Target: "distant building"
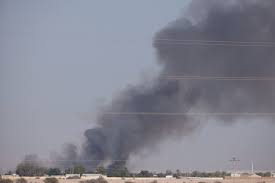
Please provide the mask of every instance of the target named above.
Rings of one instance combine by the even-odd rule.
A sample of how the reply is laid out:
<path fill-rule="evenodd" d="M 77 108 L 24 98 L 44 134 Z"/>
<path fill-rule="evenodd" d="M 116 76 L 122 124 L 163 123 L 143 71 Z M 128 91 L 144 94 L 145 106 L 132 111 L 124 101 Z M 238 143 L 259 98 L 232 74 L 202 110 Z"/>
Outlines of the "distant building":
<path fill-rule="evenodd" d="M 241 177 L 241 173 L 235 172 L 234 172 L 229 175 L 232 177 Z"/>
<path fill-rule="evenodd" d="M 6 179 L 12 179 L 20 177 L 16 174 L 11 174 L 13 175 L 0 175 L 1 178 Z"/>
<path fill-rule="evenodd" d="M 96 179 L 101 177 L 106 178 L 106 176 L 101 174 L 82 174 L 81 179 Z"/>
<path fill-rule="evenodd" d="M 81 177 L 80 174 L 66 174 L 65 177 L 66 179 L 70 178 L 68 179 L 73 178 L 71 179 L 76 178 L 80 178 Z"/>
<path fill-rule="evenodd" d="M 255 178 L 259 178 L 262 177 L 254 173 L 240 172 L 233 172 L 235 173 L 231 173 L 231 177 L 246 177 Z"/>
<path fill-rule="evenodd" d="M 271 177 L 275 177 L 275 172 L 271 172 Z"/>
<path fill-rule="evenodd" d="M 166 175 L 165 178 L 173 178 L 173 175 Z"/>

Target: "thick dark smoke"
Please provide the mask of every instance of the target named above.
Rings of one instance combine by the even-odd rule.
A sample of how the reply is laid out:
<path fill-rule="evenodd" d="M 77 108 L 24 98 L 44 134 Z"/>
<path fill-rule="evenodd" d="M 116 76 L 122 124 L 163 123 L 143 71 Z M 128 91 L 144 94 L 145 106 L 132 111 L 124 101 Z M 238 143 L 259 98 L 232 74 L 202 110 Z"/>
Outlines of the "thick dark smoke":
<path fill-rule="evenodd" d="M 200 1 L 195 1 L 191 4 L 188 16 L 189 19 L 181 18 L 169 24 L 170 25 L 157 33 L 154 45 L 157 51 L 159 63 L 163 66 L 162 76 L 173 75 L 215 76 L 224 77 L 275 77 L 275 48 L 262 46 L 238 46 L 239 42 L 275 42 L 275 5 L 274 1 L 238 1 L 202 0 Z M 197 99 L 196 107 L 199 111 L 206 112 L 225 112 L 229 113 L 248 112 L 252 113 L 254 112 L 263 113 L 274 112 L 274 102 L 273 91 L 275 82 L 269 81 L 192 81 L 186 82 L 182 81 L 181 84 L 189 88 L 199 88 L 200 94 L 199 99 Z M 170 41 L 159 41 L 160 39 L 177 40 L 198 40 L 221 41 L 231 41 L 236 42 L 231 46 L 190 45 L 176 44 Z"/>
<path fill-rule="evenodd" d="M 273 93 L 275 81 L 235 81 L 199 80 L 169 80 L 166 76 L 185 75 L 231 77 L 275 77 L 275 47 L 257 46 L 240 46 L 238 42 L 275 42 L 275 1 L 271 0 L 240 0 L 236 1 L 220 0 L 196 0 L 191 3 L 187 12 L 184 16 L 171 23 L 155 35 L 153 44 L 156 50 L 158 61 L 162 68 L 159 78 L 153 82 L 130 87 L 124 91 L 98 116 L 96 128 L 86 130 L 85 135 L 86 139 L 80 159 L 97 160 L 93 162 L 94 166 L 110 161 L 110 168 L 124 166 L 127 161 L 115 161 L 119 160 L 128 160 L 131 155 L 139 153 L 143 150 L 153 148 L 164 139 L 174 137 L 179 137 L 190 134 L 200 123 L 197 118 L 189 115 L 173 116 L 165 115 L 161 116 L 135 115 L 108 115 L 104 113 L 108 111 L 117 112 L 142 112 L 175 113 L 197 112 L 212 113 L 269 113 L 274 112 L 274 100 Z M 171 40 L 187 40 L 234 41 L 232 45 L 189 45 L 179 44 Z M 226 123 L 235 121 L 241 117 L 237 115 L 215 118 Z M 263 120 L 268 120 L 263 116 L 258 116 Z M 249 120 L 252 118 L 244 118 Z"/>

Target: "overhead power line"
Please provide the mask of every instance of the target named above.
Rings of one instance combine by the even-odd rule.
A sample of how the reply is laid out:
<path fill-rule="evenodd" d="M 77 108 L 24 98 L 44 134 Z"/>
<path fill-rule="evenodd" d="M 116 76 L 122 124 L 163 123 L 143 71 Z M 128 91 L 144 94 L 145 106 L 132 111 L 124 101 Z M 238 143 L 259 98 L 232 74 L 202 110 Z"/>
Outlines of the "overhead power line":
<path fill-rule="evenodd" d="M 74 159 L 70 160 L 66 159 L 67 160 L 58 159 L 56 160 L 40 160 L 38 161 L 49 162 L 97 162 L 104 161 L 117 162 L 128 161 L 124 159 L 125 160 L 118 159 L 114 160 L 110 160 L 106 159 L 107 160 L 99 159 L 90 159 L 84 160 L 86 159 L 82 160 L 72 160 Z M 24 162 L 36 162 L 36 160 L 24 160 Z"/>
<path fill-rule="evenodd" d="M 132 115 L 149 116 L 260 116 L 258 115 L 267 116 L 275 116 L 275 113 L 197 113 L 187 112 L 179 113 L 161 112 L 105 112 L 102 114 L 109 115 L 123 115 L 128 116 Z"/>
<path fill-rule="evenodd" d="M 181 42 L 177 43 L 167 42 L 165 44 L 183 45 L 204 46 L 222 46 L 239 47 L 275 47 L 275 45 L 271 45 L 259 44 L 233 44 L 217 43 L 208 43 L 192 42 Z M 162 42 L 161 44 L 163 44 Z"/>
<path fill-rule="evenodd" d="M 229 41 L 213 40 L 203 40 L 181 39 L 164 39 L 158 38 L 160 39 L 153 39 L 156 41 L 161 41 L 178 42 L 200 42 L 217 43 L 230 43 L 247 44 L 265 44 L 274 45 L 275 47 L 275 42 L 259 41 Z"/>
<path fill-rule="evenodd" d="M 174 75 L 176 76 L 168 76 L 165 78 L 172 80 L 233 80 L 250 81 L 275 81 L 275 77 L 231 77 L 215 76 L 183 76 L 178 76 Z"/>
<path fill-rule="evenodd" d="M 210 46 L 238 46 L 243 47 L 241 46 L 248 47 L 275 47 L 275 42 L 267 42 L 261 41 L 263 42 L 257 41 L 259 42 L 253 41 L 250 42 L 246 41 L 226 41 L 208 40 L 185 40 L 167 39 L 154 39 L 155 43 L 163 44 L 167 44 L 184 45 L 191 45 Z"/>

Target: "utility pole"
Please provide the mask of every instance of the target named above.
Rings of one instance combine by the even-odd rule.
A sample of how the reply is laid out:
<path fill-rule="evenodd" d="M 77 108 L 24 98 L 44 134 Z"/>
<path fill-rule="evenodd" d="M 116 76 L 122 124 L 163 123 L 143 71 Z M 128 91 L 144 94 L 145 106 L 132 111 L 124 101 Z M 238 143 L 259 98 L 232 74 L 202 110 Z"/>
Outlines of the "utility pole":
<path fill-rule="evenodd" d="M 252 176 L 254 173 L 254 168 L 253 161 L 251 161 L 251 170 Z"/>
<path fill-rule="evenodd" d="M 241 161 L 235 157 L 234 157 L 230 160 L 229 160 L 233 165 L 233 170 L 235 174 L 236 177 L 237 174 L 237 162 Z M 235 177 L 233 177 L 233 183 L 235 183 Z"/>
<path fill-rule="evenodd" d="M 235 157 L 234 157 L 230 160 L 229 160 L 233 165 L 233 170 L 236 174 L 237 172 L 237 162 L 240 162 L 240 160 Z"/>

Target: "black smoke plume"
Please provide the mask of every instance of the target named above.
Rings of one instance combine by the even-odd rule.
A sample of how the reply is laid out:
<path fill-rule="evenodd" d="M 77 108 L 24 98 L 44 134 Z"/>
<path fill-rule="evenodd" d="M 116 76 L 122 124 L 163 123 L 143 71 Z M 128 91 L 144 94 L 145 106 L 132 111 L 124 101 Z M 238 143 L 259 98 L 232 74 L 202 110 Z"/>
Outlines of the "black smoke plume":
<path fill-rule="evenodd" d="M 165 28 L 156 33 L 153 43 L 157 56 L 157 60 L 162 69 L 157 79 L 149 83 L 129 87 L 110 103 L 97 118 L 97 127 L 85 131 L 86 142 L 79 158 L 93 160 L 94 166 L 110 161 L 111 168 L 124 166 L 131 155 L 139 153 L 145 149 L 150 149 L 167 138 L 184 136 L 191 132 L 200 124 L 196 116 L 188 115 L 140 115 L 136 114 L 128 115 L 107 115 L 107 111 L 120 112 L 185 113 L 191 112 L 214 113 L 269 113 L 274 112 L 274 100 L 273 93 L 275 81 L 255 80 L 172 80 L 167 76 L 186 76 L 229 77 L 275 77 L 275 47 L 270 44 L 266 47 L 266 42 L 275 42 L 275 0 L 240 0 L 236 1 L 220 0 L 195 0 L 190 3 L 189 7 L 183 16 L 173 22 L 169 23 Z M 233 122 L 242 117 L 246 119 L 246 117 L 237 115 L 226 115 L 222 117 L 207 116 L 228 123 Z M 210 44 L 205 44 L 205 41 L 217 41 Z M 183 44 L 185 40 L 189 40 L 189 44 Z M 263 120 L 268 120 L 263 116 L 259 116 Z M 199 120 L 204 120 L 202 116 Z"/>

